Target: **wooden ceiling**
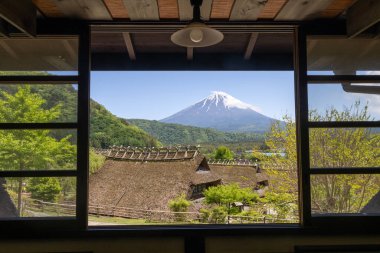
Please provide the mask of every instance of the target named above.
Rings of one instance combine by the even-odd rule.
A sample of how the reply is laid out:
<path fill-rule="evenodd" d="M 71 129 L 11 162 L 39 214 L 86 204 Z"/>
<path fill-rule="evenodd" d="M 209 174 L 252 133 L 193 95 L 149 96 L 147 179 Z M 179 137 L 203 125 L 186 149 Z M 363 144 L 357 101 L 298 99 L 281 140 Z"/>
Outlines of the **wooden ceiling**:
<path fill-rule="evenodd" d="M 192 8 L 190 4 L 190 0 L 63 0 L 34 0 L 32 1 L 45 18 L 63 18 L 61 17 L 90 20 L 123 20 L 140 21 L 175 20 L 184 21 L 192 19 Z M 356 0 L 204 0 L 201 9 L 201 16 L 203 20 L 229 20 L 233 21 L 278 20 L 292 20 L 329 19 L 341 16 L 348 8 L 354 4 Z"/>

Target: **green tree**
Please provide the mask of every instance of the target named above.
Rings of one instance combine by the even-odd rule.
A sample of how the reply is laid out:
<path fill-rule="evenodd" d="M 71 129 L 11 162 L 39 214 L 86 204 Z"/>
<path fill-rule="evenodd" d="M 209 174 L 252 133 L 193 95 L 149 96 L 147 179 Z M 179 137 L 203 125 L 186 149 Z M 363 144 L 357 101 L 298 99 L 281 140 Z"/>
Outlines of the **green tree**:
<path fill-rule="evenodd" d="M 27 191 L 31 192 L 31 197 L 35 199 L 41 200 L 49 202 L 56 202 L 62 190 L 59 180 L 56 178 L 48 177 L 44 177 L 42 178 L 32 178 L 29 182 L 28 186 L 27 187 Z"/>
<path fill-rule="evenodd" d="M 106 159 L 104 155 L 98 154 L 92 148 L 90 149 L 89 158 L 89 169 L 91 175 L 101 168 L 104 163 Z"/>
<path fill-rule="evenodd" d="M 70 143 L 70 135 L 60 139 L 53 138 L 50 130 L 0 130 L 0 155 L 2 159 L 0 161 L 0 170 L 32 170 L 57 168 L 64 169 L 72 169 L 75 161 L 76 147 Z M 23 123 L 40 123 L 51 122 L 59 117 L 61 107 L 59 104 L 49 109 L 43 108 L 46 101 L 37 94 L 31 92 L 30 86 L 18 86 L 17 92 L 13 94 L 4 91 L 0 91 L 0 122 L 12 123 L 16 122 Z M 24 178 L 19 178 L 17 190 L 17 207 L 20 216 L 21 214 L 21 196 Z"/>
<path fill-rule="evenodd" d="M 186 198 L 185 194 L 181 194 L 174 199 L 169 201 L 169 207 L 172 212 L 187 212 L 188 209 L 191 203 Z M 179 221 L 183 221 L 186 219 L 186 215 L 182 213 L 176 213 L 175 216 L 176 220 Z"/>
<path fill-rule="evenodd" d="M 234 208 L 232 204 L 235 202 L 241 202 L 247 204 L 249 204 L 253 202 L 257 202 L 259 197 L 251 188 L 242 188 L 237 184 L 230 184 L 226 185 L 222 185 L 214 186 L 210 187 L 203 192 L 205 197 L 205 202 L 208 204 L 215 204 L 221 207 L 225 208 L 225 209 L 229 215 L 238 213 L 240 211 L 236 208 Z"/>
<path fill-rule="evenodd" d="M 219 146 L 216 150 L 214 156 L 215 159 L 232 160 L 234 158 L 234 154 L 233 153 L 228 147 L 224 146 Z"/>
<path fill-rule="evenodd" d="M 380 134 L 368 128 L 322 128 L 320 129 L 310 129 L 309 133 L 310 163 L 311 167 L 339 168 L 348 167 L 376 167 L 380 162 Z M 380 178 L 376 175 L 331 175 L 317 175 L 311 177 L 312 209 L 318 213 L 350 213 L 359 212 L 380 188 Z M 292 194 L 295 203 L 297 199 L 297 168 L 295 123 L 290 117 L 285 117 L 285 128 L 275 123 L 267 137 L 266 144 L 272 149 L 285 151 L 286 157 L 277 156 L 263 159 L 262 164 L 271 178 L 272 191 L 276 193 Z M 314 110 L 309 111 L 309 121 L 356 121 L 371 120 L 366 106 L 361 106 L 359 101 L 352 106 L 341 111 L 331 107 L 323 115 Z"/>

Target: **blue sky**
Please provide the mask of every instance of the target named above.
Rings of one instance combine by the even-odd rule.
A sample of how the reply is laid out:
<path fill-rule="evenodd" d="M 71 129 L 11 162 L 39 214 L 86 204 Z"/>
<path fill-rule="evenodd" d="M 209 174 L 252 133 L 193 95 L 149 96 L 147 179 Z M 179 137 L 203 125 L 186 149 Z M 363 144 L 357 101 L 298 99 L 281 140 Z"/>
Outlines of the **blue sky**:
<path fill-rule="evenodd" d="M 207 97 L 213 91 L 223 91 L 246 103 L 259 107 L 261 113 L 268 116 L 279 119 L 286 114 L 294 118 L 294 102 L 293 71 L 279 71 L 275 72 L 267 71 L 231 71 L 227 72 L 217 71 L 139 71 L 121 71 L 117 72 L 91 72 L 91 97 L 103 105 L 115 115 L 125 118 L 139 118 L 157 120 L 167 117 Z M 369 102 L 369 111 L 376 119 L 380 119 L 380 96 L 349 93 L 344 92 L 339 84 L 331 85 L 309 85 L 309 108 L 317 109 L 322 112 L 329 107 L 333 106 L 341 110 L 345 107 L 352 105 L 355 101 L 360 100 L 364 103 Z"/>
<path fill-rule="evenodd" d="M 236 71 L 225 72 L 219 71 L 178 71 L 156 72 L 152 71 L 130 72 L 92 72 L 91 79 L 91 97 L 103 105 L 115 115 L 125 118 L 141 118 L 158 120 L 169 116 L 205 98 L 213 91 L 223 91 L 242 101 L 260 108 L 260 112 L 268 116 L 280 119 L 285 113 L 294 117 L 294 101 L 293 72 L 258 72 Z"/>

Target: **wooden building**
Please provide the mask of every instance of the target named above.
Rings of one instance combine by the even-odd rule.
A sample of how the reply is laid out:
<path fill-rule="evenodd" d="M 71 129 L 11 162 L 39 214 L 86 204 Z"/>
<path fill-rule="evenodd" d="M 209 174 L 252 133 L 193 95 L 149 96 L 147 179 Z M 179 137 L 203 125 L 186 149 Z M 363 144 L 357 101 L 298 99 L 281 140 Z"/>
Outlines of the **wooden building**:
<path fill-rule="evenodd" d="M 0 84 L 78 84 L 78 101 L 77 122 L 42 123 L 38 122 L 0 122 L 0 130 L 51 129 L 72 129 L 77 135 L 77 167 L 69 170 L 0 171 L 0 177 L 72 177 L 76 179 L 76 213 L 74 217 L 34 218 L 0 217 L 0 252 L 28 253 L 33 252 L 92 252 L 96 253 L 137 252 L 193 253 L 262 252 L 379 252 L 379 235 L 380 214 L 313 214 L 311 208 L 311 178 L 331 174 L 380 174 L 380 167 L 340 168 L 313 168 L 310 163 L 309 131 L 319 128 L 380 128 L 380 121 L 311 122 L 308 118 L 309 85 L 336 85 L 351 93 L 379 94 L 380 46 L 379 34 L 380 0 L 205 0 L 193 14 L 190 1 L 184 0 L 1 0 L 0 5 L 0 71 L 73 71 L 71 75 L 51 76 L 41 76 L 8 74 L 0 77 Z M 299 205 L 300 222 L 296 224 L 263 225 L 177 226 L 137 226 L 116 228 L 88 226 L 89 180 L 89 134 L 90 74 L 91 70 L 219 70 L 277 70 L 294 71 L 294 82 L 296 119 Z M 182 47 L 172 42 L 171 36 L 178 31 L 184 31 L 194 16 L 199 17 L 206 26 L 223 34 L 224 38 L 220 43 L 207 47 Z M 109 161 L 121 166 L 124 161 Z"/>
<path fill-rule="evenodd" d="M 208 163 L 197 147 L 176 147 L 146 149 L 142 148 L 116 147 L 106 150 L 97 151 L 106 156 L 106 162 L 99 170 L 90 176 L 89 185 L 89 206 L 101 206 L 135 208 L 142 210 L 169 210 L 168 202 L 184 193 L 189 200 L 195 200 L 203 197 L 202 191 L 211 186 L 236 183 L 243 187 L 258 191 L 260 195 L 264 194 L 263 187 L 268 186 L 268 177 L 262 173 L 257 173 L 257 166 L 249 162 L 230 161 L 228 164 L 216 161 Z M 197 212 L 202 205 L 197 204 L 197 206 L 190 209 Z"/>

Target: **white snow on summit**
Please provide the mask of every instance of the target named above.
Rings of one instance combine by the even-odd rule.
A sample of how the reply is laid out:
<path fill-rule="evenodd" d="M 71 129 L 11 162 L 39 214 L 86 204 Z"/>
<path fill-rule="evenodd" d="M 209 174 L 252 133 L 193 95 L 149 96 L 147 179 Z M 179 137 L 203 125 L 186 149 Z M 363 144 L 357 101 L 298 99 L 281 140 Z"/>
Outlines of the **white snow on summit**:
<path fill-rule="evenodd" d="M 215 104 L 217 107 L 219 103 L 222 103 L 225 108 L 228 109 L 238 108 L 239 109 L 250 109 L 260 113 L 261 109 L 257 107 L 243 102 L 230 95 L 225 92 L 221 91 L 213 91 L 208 97 L 203 100 L 202 99 L 203 103 L 202 108 L 206 106 L 208 107 L 207 110 L 208 111 L 211 105 Z"/>

